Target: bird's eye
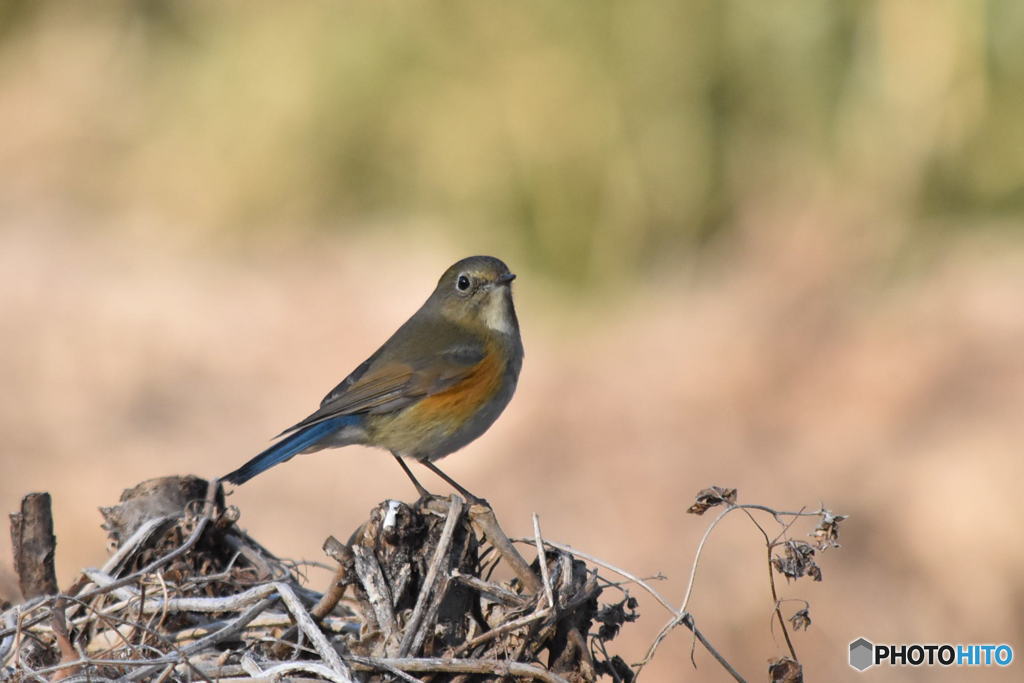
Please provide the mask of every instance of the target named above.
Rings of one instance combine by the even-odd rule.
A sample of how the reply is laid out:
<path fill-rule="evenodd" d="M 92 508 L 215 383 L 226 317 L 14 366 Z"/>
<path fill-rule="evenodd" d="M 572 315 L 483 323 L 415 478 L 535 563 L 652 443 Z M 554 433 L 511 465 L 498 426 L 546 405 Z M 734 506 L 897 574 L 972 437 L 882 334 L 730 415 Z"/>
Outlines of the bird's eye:
<path fill-rule="evenodd" d="M 460 274 L 457 279 L 456 286 L 458 290 L 463 292 L 467 291 L 470 287 L 471 283 L 470 278 L 465 274 Z"/>

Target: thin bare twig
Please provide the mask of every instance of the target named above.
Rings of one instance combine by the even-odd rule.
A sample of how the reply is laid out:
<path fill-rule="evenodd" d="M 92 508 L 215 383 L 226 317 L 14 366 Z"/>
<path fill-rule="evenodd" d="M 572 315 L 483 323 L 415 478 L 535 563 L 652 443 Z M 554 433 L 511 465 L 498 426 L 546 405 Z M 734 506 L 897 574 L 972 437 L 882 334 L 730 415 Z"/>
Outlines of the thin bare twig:
<path fill-rule="evenodd" d="M 455 656 L 472 649 L 483 643 L 493 639 L 498 636 L 528 625 L 545 618 L 552 613 L 553 608 L 547 607 L 523 617 L 505 623 L 461 644 L 452 651 L 452 655 Z"/>
<path fill-rule="evenodd" d="M 555 605 L 554 597 L 547 565 L 546 554 L 544 548 L 540 529 L 539 516 L 534 512 L 532 516 L 534 531 L 534 538 L 538 555 L 537 556 L 544 590 L 549 608 L 553 609 Z"/>
<path fill-rule="evenodd" d="M 682 625 L 689 629 L 694 636 L 719 663 L 736 681 L 743 683 L 745 680 L 707 639 L 697 627 L 693 616 L 688 612 L 684 612 L 677 617 L 669 621 L 659 632 L 642 660 L 634 665 L 635 675 L 638 680 L 645 666 L 651 661 L 660 644 L 676 626 Z M 693 653 L 691 649 L 691 663 L 693 660 Z"/>
<path fill-rule="evenodd" d="M 484 580 L 472 575 L 462 574 L 456 569 L 451 571 L 451 579 L 469 587 L 491 600 L 506 605 L 522 608 L 530 604 L 531 600 L 498 584 Z"/>
<path fill-rule="evenodd" d="M 352 679 L 352 673 L 348 666 L 343 662 L 337 652 L 327 641 L 323 634 L 316 625 L 289 585 L 281 582 L 276 582 L 274 585 L 278 593 L 293 616 L 299 629 L 310 639 L 319 655 L 324 659 L 333 671 L 343 678 Z"/>
<path fill-rule="evenodd" d="M 543 544 L 584 559 L 624 577 L 635 583 L 643 588 L 673 615 L 677 614 L 676 608 L 645 580 L 626 570 L 620 568 L 592 555 L 574 548 L 568 545 L 545 539 Z M 516 539 L 517 542 L 532 543 L 532 539 Z"/>
<path fill-rule="evenodd" d="M 423 626 L 428 624 L 423 619 L 431 592 L 442 592 L 435 588 L 442 565 L 447 563 L 449 550 L 451 546 L 456 525 L 462 512 L 463 500 L 457 495 L 452 493 L 446 520 L 414 608 L 398 650 L 399 657 L 406 657 L 411 651 L 415 651 L 424 638 Z"/>
<path fill-rule="evenodd" d="M 772 550 L 775 544 L 789 529 L 799 517 L 794 516 L 783 528 L 775 539 L 770 539 L 767 533 L 754 517 L 748 509 L 743 509 L 745 513 L 764 538 L 767 556 L 767 566 L 769 577 L 769 583 L 774 606 L 773 610 L 776 615 L 792 658 L 798 661 L 797 655 L 782 615 L 774 577 L 772 562 Z"/>
<path fill-rule="evenodd" d="M 120 545 L 118 549 L 104 564 L 100 571 L 106 574 L 111 574 L 117 571 L 122 562 L 149 539 L 160 527 L 175 520 L 174 516 L 162 516 L 150 519 L 140 525 L 130 537 Z"/>
<path fill-rule="evenodd" d="M 541 582 L 512 544 L 498 524 L 493 511 L 490 507 L 480 504 L 475 504 L 470 507 L 469 514 L 473 523 L 507 563 L 528 591 L 533 594 L 539 593 L 542 588 Z"/>
<path fill-rule="evenodd" d="M 323 546 L 324 552 L 334 559 L 337 564 L 328 589 L 310 612 L 314 619 L 320 620 L 330 613 L 342 598 L 350 581 L 348 574 L 354 560 L 351 549 L 337 540 L 334 536 L 329 536 Z"/>
<path fill-rule="evenodd" d="M 770 514 L 782 527 L 787 527 L 787 523 L 781 518 L 786 517 L 816 516 L 821 512 L 807 513 L 802 510 L 798 512 L 780 512 L 763 505 L 753 504 L 739 504 L 727 503 L 725 508 L 706 529 L 696 549 L 686 590 L 678 612 L 685 613 L 691 597 L 697 571 L 704 547 L 711 533 L 724 518 L 733 511 L 742 510 L 749 514 L 748 510 L 759 510 Z M 767 541 L 767 534 L 761 529 L 765 535 Z"/>
<path fill-rule="evenodd" d="M 164 611 L 173 612 L 224 612 L 235 611 L 260 599 L 273 592 L 275 583 L 258 585 L 239 593 L 219 598 L 169 598 L 148 601 L 141 609 L 142 613 L 150 614 Z M 111 585 L 114 581 L 111 577 L 106 576 L 97 570 L 88 569 L 83 572 L 96 584 L 102 586 Z M 142 596 L 133 589 L 123 588 L 115 592 L 127 600 L 137 600 Z"/>
<path fill-rule="evenodd" d="M 72 643 L 68 631 L 65 611 L 66 601 L 58 599 L 51 612 L 51 622 L 61 654 L 61 663 L 78 660 L 78 654 Z M 78 671 L 73 668 L 59 673 L 52 678 L 58 680 L 74 674 Z"/>
<path fill-rule="evenodd" d="M 366 593 L 377 622 L 383 631 L 387 643 L 391 644 L 398 631 L 398 627 L 394 612 L 391 592 L 380 566 L 372 550 L 357 544 L 352 547 L 354 559 L 354 568 Z"/>
<path fill-rule="evenodd" d="M 277 664 L 261 671 L 260 676 L 272 681 L 279 680 L 281 676 L 295 672 L 302 672 L 315 674 L 335 683 L 352 683 L 352 677 L 341 674 L 329 667 L 311 662 L 294 661 Z"/>

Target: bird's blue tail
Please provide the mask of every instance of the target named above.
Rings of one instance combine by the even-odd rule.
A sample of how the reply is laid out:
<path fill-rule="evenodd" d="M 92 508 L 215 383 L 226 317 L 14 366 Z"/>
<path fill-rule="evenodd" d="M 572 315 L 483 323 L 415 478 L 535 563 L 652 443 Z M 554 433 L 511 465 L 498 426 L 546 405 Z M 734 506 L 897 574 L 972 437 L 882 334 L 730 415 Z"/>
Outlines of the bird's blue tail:
<path fill-rule="evenodd" d="M 351 424 L 358 417 L 347 415 L 343 415 L 316 423 L 289 436 L 271 446 L 234 471 L 220 478 L 222 480 L 239 485 L 273 466 L 286 461 L 347 425 Z"/>

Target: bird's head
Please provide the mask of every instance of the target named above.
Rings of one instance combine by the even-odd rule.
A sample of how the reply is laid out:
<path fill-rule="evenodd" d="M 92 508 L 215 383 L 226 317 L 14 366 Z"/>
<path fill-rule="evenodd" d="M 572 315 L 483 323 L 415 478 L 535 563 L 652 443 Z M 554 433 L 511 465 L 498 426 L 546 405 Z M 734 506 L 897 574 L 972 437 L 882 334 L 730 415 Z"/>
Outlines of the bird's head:
<path fill-rule="evenodd" d="M 432 296 L 443 316 L 455 323 L 483 331 L 497 332 L 510 335 L 518 333 L 518 324 L 511 297 L 511 283 L 516 277 L 501 260 L 488 256 L 472 256 L 461 260 L 449 267 L 441 277 Z"/>

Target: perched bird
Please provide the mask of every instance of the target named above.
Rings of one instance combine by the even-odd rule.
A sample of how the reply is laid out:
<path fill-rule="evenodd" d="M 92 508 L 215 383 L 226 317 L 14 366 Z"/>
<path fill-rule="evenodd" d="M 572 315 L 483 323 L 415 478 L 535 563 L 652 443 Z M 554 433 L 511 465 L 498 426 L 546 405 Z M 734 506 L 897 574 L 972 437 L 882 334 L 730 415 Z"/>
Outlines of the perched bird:
<path fill-rule="evenodd" d="M 422 496 L 428 494 L 401 458 L 418 460 L 470 499 L 477 499 L 436 467 L 433 462 L 459 449 L 483 434 L 504 410 L 515 390 L 524 354 L 510 286 L 515 277 L 501 260 L 487 256 L 474 256 L 460 260 L 445 271 L 427 301 L 381 347 L 325 396 L 318 410 L 277 436 L 280 440 L 222 479 L 238 485 L 275 465 L 289 460 L 297 454 L 356 444 L 389 449 Z"/>

